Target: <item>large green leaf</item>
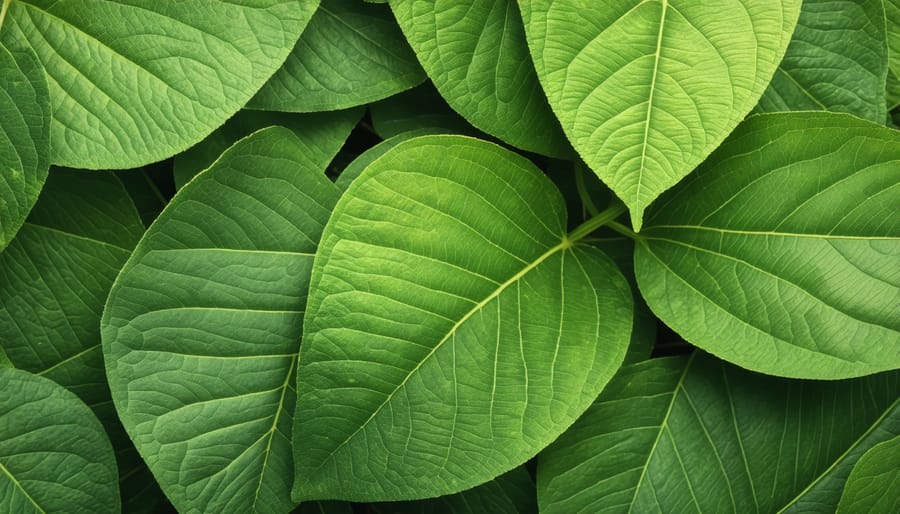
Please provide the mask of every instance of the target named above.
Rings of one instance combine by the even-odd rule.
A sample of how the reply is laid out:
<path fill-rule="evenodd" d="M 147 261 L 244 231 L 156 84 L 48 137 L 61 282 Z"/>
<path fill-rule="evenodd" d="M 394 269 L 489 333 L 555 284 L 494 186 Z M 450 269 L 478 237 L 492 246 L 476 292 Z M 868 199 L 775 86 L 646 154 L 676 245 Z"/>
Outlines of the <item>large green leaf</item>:
<path fill-rule="evenodd" d="M 851 514 L 863 512 L 876 513 L 900 512 L 900 434 L 891 439 L 880 443 L 865 452 L 855 465 L 848 478 L 838 506 L 838 512 Z"/>
<path fill-rule="evenodd" d="M 430 2 L 411 0 L 390 0 L 390 5 L 400 26 L 426 72 L 449 105 L 476 127 L 518 148 L 551 156 L 569 156 L 571 149 L 553 114 L 541 89 L 529 56 L 523 27 L 515 0 L 441 0 Z"/>
<path fill-rule="evenodd" d="M 43 68 L 32 51 L 24 47 L 11 52 L 0 43 L 0 253 L 9 244 L 21 226 L 37 199 L 48 172 L 50 151 L 50 101 L 47 80 Z"/>
<path fill-rule="evenodd" d="M 49 80 L 52 105 L 52 162 L 78 168 L 131 168 L 171 156 L 198 142 L 242 107 L 282 64 L 317 6 L 319 0 L 246 0 L 187 2 L 144 0 L 17 0 L 10 3 L 2 33 L 2 42 L 25 40 L 33 48 L 45 66 Z"/>
<path fill-rule="evenodd" d="M 49 380 L 18 369 L 0 368 L 0 511 L 19 514 L 119 512 L 120 508 L 116 465 L 111 446 L 101 425 L 88 408 L 75 395 Z"/>
<path fill-rule="evenodd" d="M 412 88 L 425 80 L 424 73 L 386 6 L 368 5 L 357 0 L 323 0 L 302 36 L 284 64 L 249 103 L 248 108 L 296 112 L 326 111 L 363 105 Z"/>
<path fill-rule="evenodd" d="M 658 196 L 683 178 L 717 147 L 759 100 L 787 47 L 800 9 L 800 0 L 656 0 L 639 2 L 622 0 L 605 2 L 602 9 L 587 0 L 519 0 L 535 65 L 550 102 L 570 140 L 584 160 L 630 208 L 634 229 L 641 230 L 644 209 Z"/>
<path fill-rule="evenodd" d="M 541 513 L 610 512 L 712 512 L 720 513 L 834 512 L 844 483 L 855 462 L 870 447 L 900 432 L 900 375 L 896 372 L 843 382 L 794 381 L 751 373 L 702 354 L 686 358 L 655 359 L 623 368 L 582 418 L 539 457 L 538 494 Z"/>
<path fill-rule="evenodd" d="M 885 102 L 885 82 L 888 69 L 884 8 L 881 1 L 837 0 L 805 0 L 791 42 L 783 59 L 756 109 L 760 112 L 819 110 L 850 113 L 883 124 L 886 115 Z"/>
<path fill-rule="evenodd" d="M 121 420 L 172 503 L 182 512 L 289 512 L 294 505 L 289 496 L 293 469 L 291 461 L 291 426 L 295 402 L 294 373 L 313 252 L 339 192 L 307 152 L 306 144 L 285 128 L 273 127 L 253 134 L 226 151 L 214 164 L 179 191 L 136 248 L 113 287 L 103 316 L 102 335 L 110 386 Z"/>
<path fill-rule="evenodd" d="M 295 499 L 336 498 L 365 501 L 386 501 L 432 497 L 457 492 L 483 483 L 523 463 L 560 434 L 581 414 L 622 362 L 630 336 L 633 303 L 626 280 L 604 253 L 567 235 L 565 207 L 557 189 L 531 162 L 496 145 L 461 136 L 424 136 L 401 143 L 370 164 L 344 194 L 326 228 L 314 265 L 300 357 L 294 453 L 296 466 Z"/>
<path fill-rule="evenodd" d="M 750 118 L 691 176 L 661 198 L 649 214 L 634 257 L 638 284 L 652 311 L 687 340 L 740 366 L 775 375 L 811 378 L 838 378 L 859 376 L 900 367 L 900 265 L 900 215 L 900 132 L 847 115 L 827 113 L 766 114 Z"/>

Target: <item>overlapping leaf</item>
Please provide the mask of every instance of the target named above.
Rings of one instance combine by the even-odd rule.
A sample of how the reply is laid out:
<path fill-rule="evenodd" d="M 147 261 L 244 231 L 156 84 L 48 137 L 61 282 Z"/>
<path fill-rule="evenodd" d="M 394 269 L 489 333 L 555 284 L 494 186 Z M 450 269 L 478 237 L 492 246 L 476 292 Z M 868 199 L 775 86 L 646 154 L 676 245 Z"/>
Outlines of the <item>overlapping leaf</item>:
<path fill-rule="evenodd" d="M 298 374 L 298 401 L 295 428 L 296 500 L 323 498 L 378 501 L 424 498 L 457 492 L 485 482 L 519 465 L 559 435 L 577 418 L 623 361 L 632 324 L 632 299 L 626 280 L 602 252 L 567 237 L 565 207 L 557 190 L 530 162 L 495 145 L 462 136 L 424 136 L 401 143 L 376 160 L 349 186 L 328 224 L 314 266 Z"/>
<path fill-rule="evenodd" d="M 359 0 L 323 0 L 294 49 L 284 64 L 249 103 L 248 108 L 295 112 L 307 112 L 343 109 L 366 104 L 412 88 L 425 80 L 425 74 L 386 6 L 367 5 Z"/>
<path fill-rule="evenodd" d="M 855 465 L 848 478 L 838 506 L 838 513 L 873 512 L 897 512 L 900 508 L 900 439 L 900 435 L 896 435 L 891 439 L 880 443 L 867 450 Z"/>
<path fill-rule="evenodd" d="M 787 47 L 800 7 L 800 0 L 718 0 L 713 2 L 693 0 L 614 1 L 597 8 L 584 0 L 519 0 L 536 69 L 547 96 L 570 141 L 584 160 L 630 208 L 633 225 L 640 231 L 644 210 L 659 195 L 690 173 L 728 134 L 758 102 Z"/>
<path fill-rule="evenodd" d="M 703 354 L 687 358 L 656 359 L 623 368 L 582 418 L 539 457 L 538 491 L 541 513 L 620 512 L 812 512 L 835 511 L 845 482 L 854 464 L 867 449 L 900 433 L 900 374 L 893 372 L 845 382 L 794 381 L 750 373 Z"/>
<path fill-rule="evenodd" d="M 477 128 L 518 148 L 551 156 L 568 156 L 572 151 L 553 114 L 541 89 L 528 53 L 522 21 L 514 0 L 440 0 L 432 2 L 421 2 L 414 0 L 391 0 L 389 3 L 402 30 L 428 75 L 449 105 Z"/>
<path fill-rule="evenodd" d="M 46 0 L 18 0 L 10 2 L 2 33 L 2 42 L 25 41 L 36 53 L 48 73 L 53 116 L 51 132 L 53 138 L 52 163 L 79 168 L 129 168 L 166 158 L 201 140 L 243 106 L 281 65 L 319 3 L 315 0 L 234 0 L 227 2 L 161 2 L 153 0 L 77 0 L 61 2 Z"/>
<path fill-rule="evenodd" d="M 48 172 L 50 152 L 50 101 L 47 80 L 43 69 L 34 53 L 28 48 L 17 48 L 13 53 L 0 44 L 0 252 L 6 247 L 18 231 L 37 199 Z"/>
<path fill-rule="evenodd" d="M 798 22 L 788 49 L 757 107 L 758 112 L 821 110 L 850 113 L 883 124 L 885 117 L 885 82 L 888 69 L 888 51 L 885 41 L 885 12 L 882 2 L 845 0 L 805 0 L 803 4 Z"/>
<path fill-rule="evenodd" d="M 691 177 L 660 199 L 649 215 L 635 254 L 635 269 L 641 291 L 654 313 L 689 341 L 729 361 L 764 373 L 803 378 L 847 378 L 900 367 L 900 265 L 900 216 L 900 132 L 847 115 L 824 113 L 763 114 L 749 119 Z"/>
<path fill-rule="evenodd" d="M 16 369 L 0 367 L 0 511 L 12 513 L 79 513 L 116 512 L 120 511 L 116 465 L 111 446 L 101 425 L 88 408 L 73 394 L 50 380 Z"/>
<path fill-rule="evenodd" d="M 119 414 L 136 445 L 175 507 L 182 511 L 287 512 L 291 509 L 291 427 L 295 397 L 293 380 L 313 253 L 339 192 L 306 151 L 305 144 L 287 129 L 276 127 L 263 130 L 237 143 L 178 193 L 138 245 L 112 289 L 104 315 L 102 336 L 110 385 Z"/>

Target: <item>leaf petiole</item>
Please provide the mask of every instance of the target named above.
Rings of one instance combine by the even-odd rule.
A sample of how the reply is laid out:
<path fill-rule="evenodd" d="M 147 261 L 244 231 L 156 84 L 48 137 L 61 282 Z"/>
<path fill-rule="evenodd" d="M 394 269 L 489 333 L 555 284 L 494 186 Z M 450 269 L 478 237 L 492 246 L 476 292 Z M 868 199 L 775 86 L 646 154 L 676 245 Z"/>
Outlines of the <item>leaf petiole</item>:
<path fill-rule="evenodd" d="M 580 240 L 599 228 L 613 222 L 619 216 L 627 211 L 626 207 L 619 199 L 614 199 L 611 205 L 601 212 L 587 220 L 573 230 L 566 236 L 566 240 L 571 244 Z"/>
<path fill-rule="evenodd" d="M 2 29 L 3 24 L 9 5 L 12 1 L 13 0 L 2 0 L 2 7 L 0 7 L 0 29 Z"/>

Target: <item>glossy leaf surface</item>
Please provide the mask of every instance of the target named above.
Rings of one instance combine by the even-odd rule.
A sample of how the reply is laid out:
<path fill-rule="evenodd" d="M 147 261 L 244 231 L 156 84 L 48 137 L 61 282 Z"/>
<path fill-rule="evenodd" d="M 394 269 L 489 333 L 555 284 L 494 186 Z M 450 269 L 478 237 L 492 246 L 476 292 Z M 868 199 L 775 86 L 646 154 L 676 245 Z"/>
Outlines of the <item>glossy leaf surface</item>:
<path fill-rule="evenodd" d="M 830 379 L 859 376 L 900 367 L 900 317 L 896 316 L 900 295 L 900 228 L 900 132 L 846 115 L 823 113 L 765 114 L 749 119 L 694 174 L 658 201 L 649 215 L 635 254 L 636 274 L 641 291 L 654 313 L 691 343 L 743 367 L 781 376 Z"/>
<path fill-rule="evenodd" d="M 6 247 L 18 231 L 37 199 L 48 172 L 50 152 L 50 101 L 47 80 L 42 67 L 34 53 L 29 49 L 18 49 L 12 53 L 0 44 L 0 129 L 0 252 Z"/>
<path fill-rule="evenodd" d="M 900 375 L 895 372 L 844 382 L 794 381 L 751 373 L 700 353 L 692 357 L 656 359 L 623 368 L 579 422 L 539 456 L 538 491 L 541 513 L 603 512 L 812 512 L 833 511 L 840 497 L 843 484 L 857 459 L 869 448 L 900 433 Z"/>
<path fill-rule="evenodd" d="M 119 414 L 136 445 L 175 507 L 182 511 L 289 512 L 293 506 L 289 493 L 292 474 L 290 430 L 295 401 L 294 374 L 313 253 L 339 191 L 307 155 L 305 145 L 288 130 L 276 127 L 262 130 L 232 146 L 214 165 L 183 187 L 143 238 L 113 286 L 104 315 L 102 335 L 110 385 Z"/>
<path fill-rule="evenodd" d="M 518 148 L 550 156 L 569 156 L 571 149 L 552 112 L 542 91 L 529 56 L 521 19 L 515 0 L 442 0 L 427 2 L 412 0 L 390 0 L 390 5 L 401 28 L 429 77 L 451 107 L 477 128 Z"/>
<path fill-rule="evenodd" d="M 314 266 L 298 376 L 298 408 L 295 427 L 296 500 L 323 498 L 381 501 L 423 498 L 458 492 L 491 479 L 523 463 L 566 429 L 592 400 L 622 362 L 632 327 L 632 299 L 626 280 L 602 251 L 567 238 L 565 207 L 557 190 L 528 160 L 492 144 L 460 136 L 424 136 L 401 143 L 370 164 L 343 195 L 326 229 Z"/>
<path fill-rule="evenodd" d="M 533 58 L 544 90 L 570 141 L 584 160 L 629 207 L 634 228 L 641 230 L 644 209 L 656 198 L 692 171 L 734 128 L 757 103 L 787 47 L 801 5 L 799 0 L 718 0 L 713 2 L 692 0 L 612 1 L 599 8 L 585 0 L 519 0 Z"/>
<path fill-rule="evenodd" d="M 2 31 L 2 41 L 27 41 L 47 70 L 52 104 L 52 163 L 77 168 L 129 168 L 164 159 L 195 144 L 237 112 L 281 65 L 319 3 L 315 0 L 234 0 L 226 2 L 160 2 L 152 0 L 78 0 L 61 2 L 49 0 L 17 0 L 10 3 Z"/>
<path fill-rule="evenodd" d="M 760 112 L 819 110 L 849 113 L 882 124 L 885 117 L 885 83 L 888 65 L 883 2 L 876 1 L 836 0 L 805 0 L 803 4 L 798 22 L 790 44 L 784 57 L 756 110 Z"/>
<path fill-rule="evenodd" d="M 51 381 L 18 369 L 0 368 L 0 508 L 3 512 L 27 514 L 60 512 L 77 513 L 118 512 L 121 507 L 118 491 L 117 472 L 112 448 L 100 423 L 89 409 L 75 395 Z"/>
<path fill-rule="evenodd" d="M 307 112 L 343 109 L 366 104 L 412 88 L 425 80 L 425 74 L 386 6 L 368 5 L 358 0 L 323 0 L 297 44 L 284 64 L 249 103 L 248 108 L 280 111 Z"/>

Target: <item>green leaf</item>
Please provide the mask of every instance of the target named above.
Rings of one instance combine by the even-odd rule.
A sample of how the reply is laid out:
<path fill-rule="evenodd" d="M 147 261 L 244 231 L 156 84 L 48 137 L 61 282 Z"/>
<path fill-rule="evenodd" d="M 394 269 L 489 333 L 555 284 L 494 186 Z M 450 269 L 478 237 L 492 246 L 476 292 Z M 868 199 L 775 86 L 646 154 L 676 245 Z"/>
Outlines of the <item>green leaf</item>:
<path fill-rule="evenodd" d="M 102 322 L 102 337 L 110 386 L 121 420 L 173 505 L 180 511 L 289 512 L 294 505 L 289 496 L 292 474 L 290 430 L 295 401 L 294 374 L 313 252 L 340 191 L 327 179 L 308 145 L 287 129 L 276 127 L 262 130 L 230 147 L 213 165 L 180 190 L 140 242 L 111 290 Z"/>
<path fill-rule="evenodd" d="M 350 185 L 370 164 L 396 146 L 401 143 L 412 138 L 427 135 L 437 134 L 441 132 L 439 129 L 431 128 L 423 128 L 421 129 L 403 132 L 381 142 L 365 151 L 347 165 L 334 183 L 344 192 Z"/>
<path fill-rule="evenodd" d="M 229 147 L 239 140 L 260 129 L 270 126 L 281 126 L 291 129 L 306 146 L 307 158 L 312 166 L 324 170 L 340 149 L 363 114 L 363 109 L 349 109 L 342 111 L 335 111 L 322 113 L 292 114 L 242 110 L 202 142 L 175 157 L 173 167 L 176 188 L 181 188 L 197 174 L 208 167 Z"/>
<path fill-rule="evenodd" d="M 732 131 L 759 100 L 787 47 L 800 9 L 800 0 L 718 0 L 714 2 L 694 0 L 625 1 L 607 2 L 603 8 L 588 8 L 584 0 L 519 0 L 535 65 L 542 84 L 566 134 L 582 158 L 629 207 L 635 231 L 641 229 L 644 210 L 656 198 L 687 175 Z"/>
<path fill-rule="evenodd" d="M 53 0 L 18 0 L 10 3 L 2 34 L 2 42 L 25 41 L 34 49 L 48 73 L 52 106 L 52 160 L 55 164 L 81 168 L 130 168 L 167 158 L 195 144 L 237 112 L 282 64 L 317 6 L 318 0 L 234 0 L 226 2 L 204 2 L 201 7 L 190 2 L 79 0 L 61 2 Z"/>
<path fill-rule="evenodd" d="M 887 40 L 889 51 L 889 68 L 893 71 L 895 75 L 900 76 L 900 0 L 883 0 L 886 18 Z"/>
<path fill-rule="evenodd" d="M 401 143 L 373 162 L 348 188 L 328 223 L 314 265 L 300 358 L 294 454 L 296 466 L 295 500 L 335 498 L 359 501 L 397 501 L 450 494 L 481 484 L 525 462 L 560 434 L 580 415 L 623 361 L 632 325 L 631 291 L 618 269 L 601 251 L 566 235 L 566 209 L 557 189 L 531 162 L 496 145 L 461 136 L 424 136 Z"/>
<path fill-rule="evenodd" d="M 859 376 L 900 367 L 900 267 L 896 266 L 900 255 L 900 132 L 847 115 L 827 113 L 793 113 L 754 116 L 747 121 L 696 172 L 659 200 L 650 212 L 635 255 L 636 277 L 647 303 L 662 320 L 689 341 L 729 361 L 760 372 L 791 377 L 829 379 Z"/>
<path fill-rule="evenodd" d="M 848 478 L 838 506 L 838 513 L 881 512 L 887 513 L 900 511 L 900 442 L 900 436 L 896 436 L 891 439 L 880 443 L 865 452 L 853 468 Z"/>
<path fill-rule="evenodd" d="M 13 53 L 0 44 L 0 138 L 0 253 L 6 247 L 16 234 L 36 201 L 48 173 L 50 148 L 50 103 L 47 79 L 43 69 L 33 52 L 27 48 L 16 49 Z"/>
<path fill-rule="evenodd" d="M 373 129 L 382 139 L 388 139 L 406 132 L 413 132 L 423 129 L 429 129 L 447 133 L 481 136 L 480 132 L 468 123 L 449 107 L 430 82 L 411 90 L 372 104 L 369 108 Z"/>
<path fill-rule="evenodd" d="M 402 30 L 428 75 L 450 106 L 476 127 L 518 148 L 550 156 L 570 157 L 571 149 L 553 114 L 541 89 L 529 56 L 520 14 L 514 0 L 459 0 L 452 2 L 422 2 L 415 0 L 391 0 L 389 3 Z"/>
<path fill-rule="evenodd" d="M 885 101 L 885 83 L 888 66 L 885 29 L 884 9 L 881 2 L 850 0 L 805 0 L 791 42 L 783 59 L 756 109 L 757 112 L 820 110 L 849 113 L 882 124 L 886 117 Z"/>
<path fill-rule="evenodd" d="M 520 466 L 505 474 L 477 487 L 452 495 L 412 502 L 373 504 L 373 510 L 379 514 L 441 514 L 445 513 L 462 514 L 538 514 L 534 482 L 526 469 Z"/>
<path fill-rule="evenodd" d="M 116 465 L 111 446 L 101 425 L 91 412 L 75 395 L 49 380 L 18 369 L 0 368 L 0 504 L 5 513 L 50 513 L 55 512 L 78 513 L 114 512 L 120 511 Z"/>
<path fill-rule="evenodd" d="M 656 359 L 622 368 L 584 416 L 575 425 L 540 455 L 538 469 L 538 499 L 542 513 L 626 511 L 633 512 L 833 512 L 852 466 L 868 448 L 900 432 L 900 374 L 895 372 L 844 382 L 795 381 L 755 374 L 729 365 L 702 353 L 691 357 Z"/>
<path fill-rule="evenodd" d="M 285 63 L 248 104 L 248 108 L 255 109 L 297 112 L 308 112 L 341 109 L 367 104 L 409 89 L 423 82 L 427 78 L 386 6 L 368 5 L 357 0 L 324 0 Z"/>

